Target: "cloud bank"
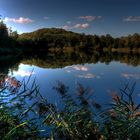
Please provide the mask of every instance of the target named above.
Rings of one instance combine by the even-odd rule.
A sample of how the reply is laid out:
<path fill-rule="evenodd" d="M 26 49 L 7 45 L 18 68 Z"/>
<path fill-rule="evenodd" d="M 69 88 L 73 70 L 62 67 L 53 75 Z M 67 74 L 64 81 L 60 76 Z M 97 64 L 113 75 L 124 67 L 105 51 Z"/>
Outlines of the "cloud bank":
<path fill-rule="evenodd" d="M 22 24 L 27 24 L 33 22 L 33 20 L 29 18 L 21 17 L 17 18 L 13 18 L 5 17 L 4 21 L 7 22 L 12 22 Z"/>
<path fill-rule="evenodd" d="M 94 21 L 97 19 L 101 19 L 103 17 L 99 16 L 81 16 L 77 18 L 84 20 L 85 20 L 89 22 Z"/>
<path fill-rule="evenodd" d="M 132 22 L 136 21 L 140 21 L 140 16 L 130 16 L 125 18 L 124 17 L 123 21 L 131 22 L 134 21 Z"/>
<path fill-rule="evenodd" d="M 87 23 L 78 23 L 73 25 L 68 24 L 70 25 L 64 25 L 62 28 L 66 30 L 77 29 L 87 29 L 90 25 Z"/>

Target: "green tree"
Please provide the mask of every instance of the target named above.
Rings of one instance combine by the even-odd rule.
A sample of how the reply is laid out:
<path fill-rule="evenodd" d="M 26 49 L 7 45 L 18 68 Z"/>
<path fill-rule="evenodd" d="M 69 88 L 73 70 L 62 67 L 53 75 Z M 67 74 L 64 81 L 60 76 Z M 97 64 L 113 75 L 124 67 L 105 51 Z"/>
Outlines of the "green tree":
<path fill-rule="evenodd" d="M 7 44 L 8 36 L 8 30 L 6 24 L 2 23 L 4 22 L 2 20 L 0 23 L 0 46 L 5 46 Z"/>
<path fill-rule="evenodd" d="M 10 37 L 14 39 L 15 41 L 18 37 L 18 35 L 17 31 L 12 31 L 10 35 Z"/>

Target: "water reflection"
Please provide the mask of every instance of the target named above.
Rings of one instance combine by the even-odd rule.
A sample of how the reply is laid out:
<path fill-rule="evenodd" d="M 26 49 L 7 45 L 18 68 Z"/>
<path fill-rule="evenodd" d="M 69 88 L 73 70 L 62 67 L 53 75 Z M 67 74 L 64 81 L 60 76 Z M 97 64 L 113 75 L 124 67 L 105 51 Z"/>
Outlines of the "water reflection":
<path fill-rule="evenodd" d="M 123 73 L 121 74 L 124 78 L 129 79 L 136 79 L 136 80 L 140 79 L 140 73 Z"/>
<path fill-rule="evenodd" d="M 22 63 L 31 65 L 35 65 L 44 68 L 60 68 L 76 64 L 93 63 L 95 64 L 100 62 L 101 63 L 109 64 L 110 63 L 113 61 L 119 62 L 121 63 L 125 63 L 129 65 L 136 66 L 140 65 L 140 55 L 138 54 L 129 54 L 121 53 L 117 53 L 99 52 L 101 53 L 96 52 L 89 54 L 79 55 L 81 54 L 80 52 L 78 53 L 74 52 L 76 53 L 69 53 L 71 54 L 63 53 L 56 53 L 55 55 L 51 54 L 45 55 L 46 56 L 40 55 L 42 56 L 38 55 L 35 57 L 29 57 L 25 59 L 22 60 Z M 79 70 L 83 70 L 87 71 L 87 68 L 81 66 L 79 67 L 75 66 L 74 69 Z"/>
<path fill-rule="evenodd" d="M 71 66 L 68 66 L 64 68 L 69 69 L 70 72 L 70 69 L 80 71 L 88 71 L 89 69 L 89 67 L 81 65 L 75 65 Z"/>
<path fill-rule="evenodd" d="M 38 115 L 44 114 L 47 109 L 40 102 L 41 97 L 45 97 L 48 103 L 53 103 L 59 108 L 61 103 L 59 95 L 54 91 L 53 87 L 57 85 L 56 81 L 60 81 L 70 88 L 69 92 L 72 96 L 78 93 L 74 91 L 76 91 L 79 83 L 92 92 L 88 93 L 93 93 L 94 99 L 97 101 L 92 104 L 98 108 L 100 107 L 96 102 L 100 104 L 105 108 L 110 102 L 112 97 L 109 95 L 111 94 L 116 102 L 119 98 L 116 96 L 120 88 L 123 89 L 127 82 L 128 83 L 133 84 L 136 80 L 137 84 L 135 89 L 134 100 L 139 103 L 140 95 L 140 90 L 139 86 L 140 82 L 140 56 L 136 54 L 106 53 L 105 52 L 101 53 L 96 52 L 88 55 L 84 53 L 71 53 L 69 54 L 61 52 L 62 53 L 54 54 L 28 56 L 12 57 L 14 56 L 1 57 L 0 62 L 0 90 L 7 86 L 8 92 L 4 92 L 4 96 L 6 101 L 15 98 L 13 105 L 14 109 L 16 107 L 20 113 L 22 118 L 28 116 L 32 117 L 34 115 L 38 121 Z M 39 99 L 34 93 L 35 90 L 39 95 Z M 34 87 L 32 83 L 35 83 L 35 85 L 39 85 Z M 4 100 L 2 94 L 0 99 Z M 25 110 L 30 106 L 32 107 L 28 110 Z M 90 95 L 89 99 L 93 98 Z M 32 108 L 35 108 L 33 113 Z M 23 83 L 21 81 L 25 78 Z M 20 93 L 27 93 L 24 95 Z M 22 101 L 22 104 L 18 103 Z M 51 104 L 48 104 L 50 108 Z M 31 110 L 31 114 L 27 114 L 30 112 Z M 38 110 L 39 114 L 36 114 Z M 28 85 L 27 87 L 23 85 Z M 30 79 L 30 82 L 27 80 Z"/>
<path fill-rule="evenodd" d="M 90 73 L 86 73 L 88 74 L 82 74 L 84 75 L 80 74 L 82 75 L 78 74 L 80 75 L 75 75 L 79 78 L 83 78 L 88 79 L 97 77 L 95 76 L 97 75 Z"/>
<path fill-rule="evenodd" d="M 80 53 L 75 52 L 67 53 L 60 52 L 55 54 L 48 54 L 44 55 L 40 54 L 36 54 L 31 56 L 21 56 L 17 58 L 14 55 L 13 59 L 12 56 L 5 57 L 1 57 L 0 62 L 1 66 L 0 70 L 1 74 L 5 75 L 5 76 L 10 77 L 8 76 L 15 77 L 20 81 L 25 77 L 30 77 L 32 74 L 31 81 L 36 77 L 37 84 L 40 86 L 40 92 L 46 97 L 47 97 L 50 102 L 54 102 L 59 105 L 59 101 L 57 96 L 51 88 L 56 85 L 56 81 L 61 81 L 71 88 L 71 92 L 74 91 L 77 83 L 81 83 L 83 85 L 94 89 L 97 94 L 96 96 L 98 101 L 99 100 L 102 102 L 106 102 L 109 100 L 108 95 L 106 91 L 109 89 L 118 89 L 128 82 L 135 82 L 137 79 L 137 83 L 140 83 L 140 65 L 139 67 L 140 61 L 140 56 L 137 54 L 112 53 L 107 52 L 97 53 L 99 52 L 94 52 L 87 55 L 84 52 Z M 11 79 L 11 84 L 19 85 L 13 81 L 16 79 Z M 10 84 L 10 79 L 9 82 Z M 2 87 L 2 82 L 1 85 Z"/>
<path fill-rule="evenodd" d="M 15 76 L 28 77 L 35 74 L 35 72 L 34 71 L 24 70 L 20 69 L 16 72 L 13 72 L 13 73 Z"/>

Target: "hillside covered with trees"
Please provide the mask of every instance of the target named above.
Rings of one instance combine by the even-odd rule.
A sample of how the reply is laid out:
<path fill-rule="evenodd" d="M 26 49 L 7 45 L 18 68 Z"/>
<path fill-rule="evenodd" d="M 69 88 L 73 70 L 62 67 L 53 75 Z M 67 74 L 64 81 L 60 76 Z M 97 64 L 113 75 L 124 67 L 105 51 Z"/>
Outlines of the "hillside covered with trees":
<path fill-rule="evenodd" d="M 20 45 L 27 44 L 38 46 L 42 46 L 43 47 L 42 49 L 58 48 L 63 49 L 69 48 L 73 48 L 76 50 L 83 49 L 88 51 L 89 50 L 98 50 L 109 49 L 116 48 L 114 49 L 123 48 L 128 48 L 131 50 L 135 48 L 140 48 L 140 35 L 136 33 L 132 35 L 126 36 L 127 37 L 114 38 L 110 35 L 109 34 L 100 36 L 96 35 L 90 35 L 80 34 L 64 30 L 65 29 L 50 28 L 52 29 L 47 28 L 41 29 L 30 33 L 24 33 L 19 36 L 18 40 Z"/>
<path fill-rule="evenodd" d="M 135 34 L 126 36 L 127 37 L 114 38 L 110 35 L 109 34 L 100 36 L 96 35 L 87 35 L 83 33 L 82 34 L 64 30 L 65 29 L 51 28 L 47 28 L 39 29 L 33 32 L 20 34 L 20 36 L 17 32 L 7 28 L 6 24 L 4 24 L 1 20 L 0 25 L 0 51 L 1 53 L 28 52 L 35 52 L 39 50 L 42 51 L 55 50 L 69 50 L 67 51 L 74 50 L 78 50 L 77 51 L 81 50 L 87 52 L 96 50 L 97 51 L 103 50 L 112 51 L 121 51 L 119 52 L 125 51 L 123 52 L 131 51 L 140 52 L 140 34 L 136 33 Z"/>

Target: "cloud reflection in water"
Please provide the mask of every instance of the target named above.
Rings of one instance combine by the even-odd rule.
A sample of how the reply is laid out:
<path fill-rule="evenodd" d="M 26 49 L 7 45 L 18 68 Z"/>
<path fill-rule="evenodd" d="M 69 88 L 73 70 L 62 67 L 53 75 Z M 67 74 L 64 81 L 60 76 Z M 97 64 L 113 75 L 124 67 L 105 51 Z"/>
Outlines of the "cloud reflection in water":
<path fill-rule="evenodd" d="M 127 79 L 140 79 L 140 74 L 136 74 L 128 73 L 122 73 L 121 76 Z"/>
<path fill-rule="evenodd" d="M 35 72 L 31 71 L 26 71 L 21 69 L 16 72 L 14 72 L 14 75 L 17 76 L 18 75 L 22 77 L 26 77 L 24 76 L 29 77 L 31 75 L 35 74 Z"/>

